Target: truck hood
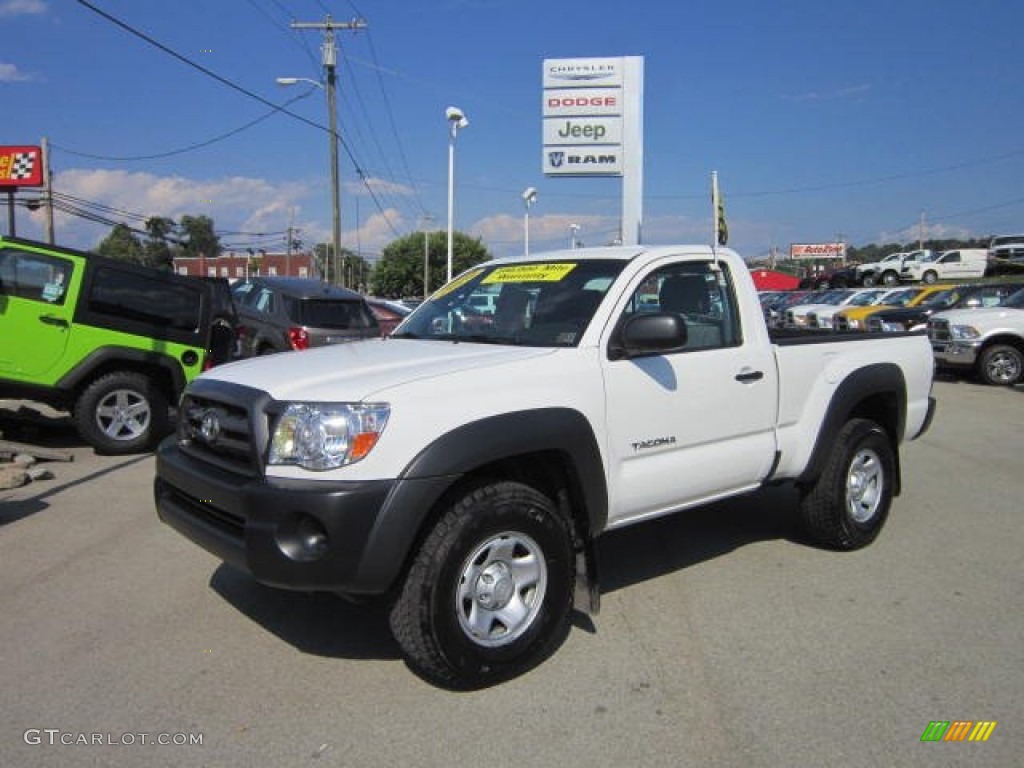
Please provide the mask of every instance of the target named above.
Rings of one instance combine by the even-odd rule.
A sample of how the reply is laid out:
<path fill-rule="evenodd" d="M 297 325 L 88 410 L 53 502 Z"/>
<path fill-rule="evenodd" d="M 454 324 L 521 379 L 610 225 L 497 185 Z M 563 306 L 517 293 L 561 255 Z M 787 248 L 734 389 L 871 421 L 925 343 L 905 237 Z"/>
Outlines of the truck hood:
<path fill-rule="evenodd" d="M 1024 323 L 1024 310 L 1007 307 L 990 307 L 986 308 L 979 308 L 943 311 L 932 315 L 932 320 L 947 320 L 950 324 L 965 325 L 997 325 L 1008 322 L 1018 325 Z"/>
<path fill-rule="evenodd" d="M 257 388 L 280 400 L 355 402 L 371 399 L 380 391 L 412 381 L 459 374 L 464 371 L 517 362 L 551 354 L 553 349 L 431 340 L 383 339 L 366 340 L 299 351 L 287 352 L 252 358 L 217 367 L 203 374 L 202 379 L 222 381 Z"/>

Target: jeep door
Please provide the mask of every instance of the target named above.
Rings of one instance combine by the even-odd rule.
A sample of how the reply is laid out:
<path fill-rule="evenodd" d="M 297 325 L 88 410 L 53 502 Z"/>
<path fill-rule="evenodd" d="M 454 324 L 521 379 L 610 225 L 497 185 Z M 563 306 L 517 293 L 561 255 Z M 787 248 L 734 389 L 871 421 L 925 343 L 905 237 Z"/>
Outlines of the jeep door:
<path fill-rule="evenodd" d="M 659 298 L 658 311 L 681 314 L 687 322 L 688 340 L 683 351 L 614 361 L 601 356 L 606 389 L 610 502 L 609 527 L 613 527 L 630 519 L 648 518 L 742 489 L 756 487 L 769 470 L 776 450 L 775 423 L 778 380 L 772 347 L 765 337 L 741 330 L 739 309 L 727 265 L 716 271 L 706 262 L 681 262 L 652 271 L 635 283 L 613 334 L 632 313 L 641 295 L 655 293 Z M 696 295 L 682 296 L 673 286 L 682 281 L 696 287 Z"/>
<path fill-rule="evenodd" d="M 55 367 L 64 355 L 70 335 L 74 308 L 71 296 L 77 294 L 77 284 L 72 287 L 72 280 L 81 280 L 74 271 L 75 263 L 73 259 L 6 246 L 0 250 L 0 373 L 12 379 L 33 383 Z"/>

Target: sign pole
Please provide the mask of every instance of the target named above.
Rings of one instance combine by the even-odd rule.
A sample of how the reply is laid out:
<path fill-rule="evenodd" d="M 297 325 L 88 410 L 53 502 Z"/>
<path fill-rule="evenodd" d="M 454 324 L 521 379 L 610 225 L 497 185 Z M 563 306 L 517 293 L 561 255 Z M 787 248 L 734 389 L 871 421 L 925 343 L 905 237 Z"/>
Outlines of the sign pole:
<path fill-rule="evenodd" d="M 7 187 L 8 209 L 8 233 L 10 237 L 16 237 L 15 220 L 15 205 L 14 194 L 17 188 L 18 187 Z"/>

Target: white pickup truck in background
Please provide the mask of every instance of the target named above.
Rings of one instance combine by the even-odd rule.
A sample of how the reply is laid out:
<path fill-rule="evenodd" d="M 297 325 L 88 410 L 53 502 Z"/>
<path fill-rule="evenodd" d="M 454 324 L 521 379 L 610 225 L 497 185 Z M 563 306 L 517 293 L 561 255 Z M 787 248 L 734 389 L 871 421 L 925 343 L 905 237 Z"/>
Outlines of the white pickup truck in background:
<path fill-rule="evenodd" d="M 749 269 L 734 251 L 703 246 L 633 247 L 570 250 L 482 264 L 458 276 L 408 316 L 391 337 L 243 361 L 213 369 L 191 385 L 180 403 L 178 434 L 162 443 L 157 456 L 155 499 L 161 519 L 206 549 L 270 586 L 387 598 L 392 631 L 413 670 L 444 688 L 475 688 L 499 682 L 534 666 L 555 649 L 574 609 L 596 613 L 600 596 L 596 541 L 605 532 L 776 483 L 792 483 L 802 492 L 797 516 L 810 539 L 833 549 L 854 549 L 869 544 L 881 530 L 900 487 L 899 446 L 927 430 L 933 411 L 931 346 L 923 335 L 769 336 Z M 475 294 L 496 295 L 493 315 L 472 308 Z"/>
<path fill-rule="evenodd" d="M 965 370 L 975 373 L 987 384 L 999 386 L 1011 386 L 1024 382 L 1024 288 L 1006 298 L 999 306 L 945 311 L 933 315 L 928 322 L 928 331 L 937 365 L 946 368 Z"/>

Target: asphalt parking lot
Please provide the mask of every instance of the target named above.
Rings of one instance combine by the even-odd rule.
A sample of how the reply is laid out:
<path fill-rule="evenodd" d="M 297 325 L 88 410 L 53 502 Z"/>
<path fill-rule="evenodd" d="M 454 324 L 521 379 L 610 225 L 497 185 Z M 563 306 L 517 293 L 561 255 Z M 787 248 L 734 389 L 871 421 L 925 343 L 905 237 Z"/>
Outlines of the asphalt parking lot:
<path fill-rule="evenodd" d="M 1010 766 L 1024 764 L 1024 577 L 1021 570 L 1024 388 L 994 389 L 958 379 L 936 382 L 939 410 L 931 432 L 903 450 L 904 491 L 876 544 L 854 554 L 821 551 L 792 537 L 792 491 L 777 488 L 611 534 L 603 541 L 602 613 L 591 620 L 581 616 L 555 656 L 522 678 L 481 692 L 452 693 L 429 686 L 403 665 L 379 607 L 351 605 L 331 596 L 286 593 L 259 586 L 200 550 L 157 520 L 151 497 L 153 457 L 97 457 L 60 421 L 18 434 L 74 453 L 74 462 L 52 466 L 55 478 L 0 492 L 0 665 L 1 677 L 0 765 L 7 766 L 646 766 Z M 997 721 L 988 742 L 921 742 L 931 721 Z"/>

